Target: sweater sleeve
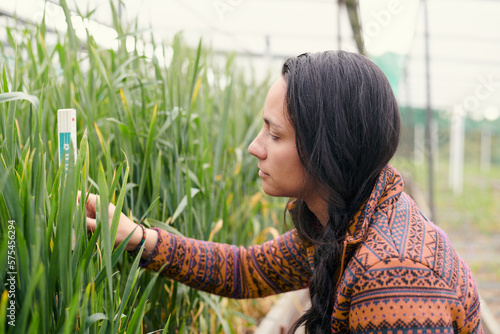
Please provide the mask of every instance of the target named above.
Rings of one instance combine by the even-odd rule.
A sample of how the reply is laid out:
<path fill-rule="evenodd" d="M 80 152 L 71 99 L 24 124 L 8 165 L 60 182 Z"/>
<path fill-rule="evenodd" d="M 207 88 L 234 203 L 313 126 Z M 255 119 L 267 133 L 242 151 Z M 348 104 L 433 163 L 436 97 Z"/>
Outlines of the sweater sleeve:
<path fill-rule="evenodd" d="M 442 279 L 431 269 L 419 263 L 406 259 L 393 258 L 379 262 L 368 270 L 359 279 L 353 287 L 349 315 L 349 326 L 351 333 L 406 333 L 482 333 L 479 316 L 479 299 L 475 286 L 469 291 L 459 292 L 468 294 L 470 298 L 476 299 L 467 309 L 461 301 L 461 297 L 457 296 L 457 292 L 450 288 L 450 284 Z"/>
<path fill-rule="evenodd" d="M 202 241 L 175 235 L 163 230 L 155 228 L 158 233 L 158 242 L 152 255 L 147 261 L 141 261 L 140 266 L 157 272 L 166 262 L 167 264 L 161 274 L 199 290 L 232 298 L 255 298 L 300 289 L 307 286 L 311 272 L 307 258 L 307 250 L 296 234 L 295 230 L 288 232 L 276 239 L 267 242 L 261 245 L 255 245 L 248 248 L 218 243 Z"/>

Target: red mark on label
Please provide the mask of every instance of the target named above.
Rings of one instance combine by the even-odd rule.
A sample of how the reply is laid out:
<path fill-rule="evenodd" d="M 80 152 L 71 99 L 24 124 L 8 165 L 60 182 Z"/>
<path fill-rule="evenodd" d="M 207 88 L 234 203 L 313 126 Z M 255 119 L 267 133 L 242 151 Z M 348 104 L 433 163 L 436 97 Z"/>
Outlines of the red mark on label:
<path fill-rule="evenodd" d="M 72 118 L 73 123 L 75 120 L 75 118 Z"/>

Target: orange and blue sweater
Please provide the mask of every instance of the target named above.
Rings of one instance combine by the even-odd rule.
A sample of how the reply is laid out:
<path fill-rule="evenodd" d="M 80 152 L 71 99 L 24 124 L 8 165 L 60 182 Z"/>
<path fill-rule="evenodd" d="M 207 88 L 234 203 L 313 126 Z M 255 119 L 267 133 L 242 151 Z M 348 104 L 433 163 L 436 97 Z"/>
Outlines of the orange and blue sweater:
<path fill-rule="evenodd" d="M 457 255 L 445 233 L 426 218 L 419 210 L 414 202 L 403 190 L 403 181 L 399 173 L 388 164 L 380 174 L 371 196 L 350 224 L 345 240 L 347 264 L 337 287 L 331 322 L 332 333 L 407 333 L 484 333 L 481 325 L 479 295 L 470 270 L 463 260 Z M 271 241 L 246 248 L 182 237 L 157 229 L 159 236 L 158 242 L 151 258 L 140 263 L 142 267 L 157 271 L 167 262 L 161 274 L 200 290 L 232 298 L 256 298 L 299 289 L 306 288 L 314 271 L 313 261 L 315 246 L 303 243 L 294 229 Z"/>

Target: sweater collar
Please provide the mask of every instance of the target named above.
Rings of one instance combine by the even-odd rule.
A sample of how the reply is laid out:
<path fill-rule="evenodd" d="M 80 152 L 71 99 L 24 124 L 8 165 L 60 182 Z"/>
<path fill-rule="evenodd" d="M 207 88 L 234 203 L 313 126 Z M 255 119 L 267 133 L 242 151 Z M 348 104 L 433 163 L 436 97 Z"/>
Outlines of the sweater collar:
<path fill-rule="evenodd" d="M 377 209 L 379 210 L 398 200 L 403 190 L 404 185 L 403 180 L 399 172 L 394 167 L 389 164 L 387 164 L 380 173 L 378 178 L 372 191 L 369 198 L 365 202 L 361 208 L 350 223 L 347 231 L 345 240 L 348 244 L 357 243 L 363 241 L 368 229 L 371 218 Z M 295 206 L 295 201 L 290 201 L 288 205 L 288 209 L 293 218 L 293 213 Z M 324 227 L 316 220 L 313 224 L 316 224 L 318 229 L 322 229 Z"/>
<path fill-rule="evenodd" d="M 398 200 L 403 190 L 404 185 L 403 180 L 400 174 L 395 168 L 388 164 L 387 164 L 380 173 L 370 196 L 352 220 L 349 225 L 345 240 L 349 243 L 357 243 L 363 240 L 366 235 L 372 217 L 376 210 L 380 210 L 386 207 L 392 203 Z"/>

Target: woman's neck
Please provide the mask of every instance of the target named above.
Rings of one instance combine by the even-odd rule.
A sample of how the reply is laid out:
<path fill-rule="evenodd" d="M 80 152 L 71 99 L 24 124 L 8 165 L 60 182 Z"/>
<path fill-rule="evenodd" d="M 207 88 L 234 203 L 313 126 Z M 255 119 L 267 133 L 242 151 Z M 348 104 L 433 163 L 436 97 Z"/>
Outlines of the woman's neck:
<path fill-rule="evenodd" d="M 328 203 L 320 197 L 316 195 L 317 196 L 309 196 L 308 198 L 304 200 L 306 203 L 310 211 L 313 213 L 323 226 L 325 226 L 328 222 L 329 218 L 328 211 Z"/>

